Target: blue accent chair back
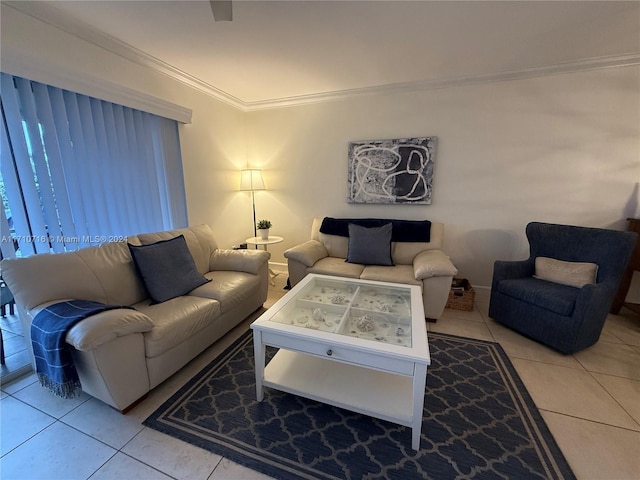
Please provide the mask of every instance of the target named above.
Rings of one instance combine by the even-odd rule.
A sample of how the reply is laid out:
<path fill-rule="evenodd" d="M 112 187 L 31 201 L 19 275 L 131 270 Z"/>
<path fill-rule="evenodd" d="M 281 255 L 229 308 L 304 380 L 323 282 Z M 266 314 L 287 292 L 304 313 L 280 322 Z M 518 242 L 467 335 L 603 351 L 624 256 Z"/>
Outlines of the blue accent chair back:
<path fill-rule="evenodd" d="M 635 245 L 637 233 L 576 226 L 531 222 L 526 226 L 526 234 L 530 247 L 530 257 L 521 261 L 495 261 L 489 310 L 489 316 L 495 320 L 526 336 L 566 354 L 571 354 L 595 344 L 599 338 L 621 278 Z M 598 264 L 596 283 L 579 288 L 534 278 L 536 257 L 546 257 L 569 262 L 588 262 Z"/>

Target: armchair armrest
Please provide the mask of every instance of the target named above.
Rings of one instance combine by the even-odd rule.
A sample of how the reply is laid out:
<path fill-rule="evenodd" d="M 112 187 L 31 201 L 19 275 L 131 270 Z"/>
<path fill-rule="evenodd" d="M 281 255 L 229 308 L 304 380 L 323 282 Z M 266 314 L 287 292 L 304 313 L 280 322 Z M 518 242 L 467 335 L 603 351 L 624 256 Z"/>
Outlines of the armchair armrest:
<path fill-rule="evenodd" d="M 594 317 L 602 317 L 604 322 L 609 311 L 615 290 L 611 290 L 610 286 L 603 283 L 598 283 L 594 284 L 587 284 L 581 287 L 576 299 L 573 317 L 584 319 Z"/>
<path fill-rule="evenodd" d="M 594 284 L 588 284 L 581 287 L 575 302 L 575 307 L 572 316 L 572 325 L 565 335 L 566 340 L 570 342 L 576 352 L 577 351 L 591 345 L 597 341 L 600 335 L 609 311 L 615 290 L 612 290 L 610 286 L 603 283 L 598 283 Z"/>
<path fill-rule="evenodd" d="M 66 337 L 66 342 L 78 350 L 83 351 L 89 351 L 118 337 L 136 333 L 140 333 L 150 331 L 154 325 L 152 320 L 146 315 L 136 310 L 123 308 L 119 309 L 108 310 L 91 316 L 79 322 L 70 329 Z"/>
<path fill-rule="evenodd" d="M 320 242 L 316 240 L 309 240 L 285 251 L 284 256 L 288 259 L 297 261 L 310 268 L 313 265 L 319 260 L 328 256 L 328 252 L 325 246 Z"/>
<path fill-rule="evenodd" d="M 210 271 L 239 271 L 253 274 L 257 274 L 262 266 L 267 263 L 270 258 L 270 253 L 263 250 L 247 250 L 217 249 L 211 254 L 209 265 Z"/>
<path fill-rule="evenodd" d="M 507 279 L 515 279 L 519 278 L 530 277 L 534 275 L 535 271 L 534 263 L 533 259 L 526 259 L 528 260 L 514 261 L 504 261 L 498 260 L 494 262 L 492 288 L 495 288 L 499 281 Z"/>
<path fill-rule="evenodd" d="M 439 276 L 455 276 L 458 272 L 456 268 L 452 263 L 447 255 L 441 250 L 433 249 L 435 250 L 427 250 L 420 253 L 414 258 L 413 265 L 415 278 L 419 280 Z"/>

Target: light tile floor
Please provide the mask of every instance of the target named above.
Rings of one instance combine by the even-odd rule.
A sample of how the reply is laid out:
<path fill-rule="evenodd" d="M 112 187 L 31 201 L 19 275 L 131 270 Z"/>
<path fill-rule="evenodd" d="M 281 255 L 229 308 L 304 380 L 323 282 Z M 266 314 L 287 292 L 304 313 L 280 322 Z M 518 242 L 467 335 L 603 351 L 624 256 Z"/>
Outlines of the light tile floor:
<path fill-rule="evenodd" d="M 15 308 L 15 314 L 10 314 L 8 307 L 6 310 L 6 316 L 0 318 L 0 327 L 2 330 L 3 343 L 5 351 L 5 364 L 0 366 L 0 378 L 2 383 L 8 382 L 23 375 L 29 368 L 30 359 L 26 347 L 19 318 Z"/>
<path fill-rule="evenodd" d="M 141 422 L 248 327 L 249 319 L 153 391 L 144 401 L 125 416 L 86 395 L 71 401 L 57 399 L 41 388 L 32 374 L 2 386 L 0 405 L 0 478 L 5 479 L 134 479 L 255 480 L 268 478 L 221 457 L 143 426 Z M 487 318 L 488 295 L 478 288 L 474 312 L 447 310 L 437 323 L 428 325 L 429 330 L 499 342 L 509 356 L 578 478 L 600 480 L 630 480 L 640 478 L 640 317 L 625 309 L 619 316 L 610 315 L 600 341 L 594 346 L 575 355 L 564 356 L 519 335 Z M 270 288 L 267 308 L 283 295 L 286 275 L 276 277 L 276 286 Z"/>

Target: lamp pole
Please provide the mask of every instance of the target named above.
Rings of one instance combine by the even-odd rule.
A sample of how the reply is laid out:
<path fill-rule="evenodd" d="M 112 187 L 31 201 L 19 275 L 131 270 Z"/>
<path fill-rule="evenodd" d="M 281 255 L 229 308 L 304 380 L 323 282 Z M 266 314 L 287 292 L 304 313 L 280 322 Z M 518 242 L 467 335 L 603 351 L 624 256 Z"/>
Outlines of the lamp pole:
<path fill-rule="evenodd" d="M 255 200 L 255 190 L 264 190 L 265 186 L 260 169 L 245 169 L 241 171 L 240 191 L 250 191 L 252 199 L 253 223 L 254 237 L 257 237 L 257 224 Z"/>
<path fill-rule="evenodd" d="M 257 224 L 256 217 L 255 198 L 255 191 L 251 190 L 252 197 L 253 217 L 254 237 L 257 237 Z M 256 247 L 257 249 L 257 244 Z"/>

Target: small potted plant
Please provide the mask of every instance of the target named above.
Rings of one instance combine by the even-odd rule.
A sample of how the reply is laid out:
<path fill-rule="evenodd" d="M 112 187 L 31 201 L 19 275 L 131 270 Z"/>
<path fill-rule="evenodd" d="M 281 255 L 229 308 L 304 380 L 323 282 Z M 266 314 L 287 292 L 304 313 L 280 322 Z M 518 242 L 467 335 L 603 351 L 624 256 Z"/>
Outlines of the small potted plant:
<path fill-rule="evenodd" d="M 263 219 L 264 220 L 259 220 L 256 225 L 256 226 L 261 238 L 264 240 L 268 239 L 269 235 L 269 229 L 271 228 L 272 224 L 269 220 Z"/>

